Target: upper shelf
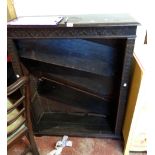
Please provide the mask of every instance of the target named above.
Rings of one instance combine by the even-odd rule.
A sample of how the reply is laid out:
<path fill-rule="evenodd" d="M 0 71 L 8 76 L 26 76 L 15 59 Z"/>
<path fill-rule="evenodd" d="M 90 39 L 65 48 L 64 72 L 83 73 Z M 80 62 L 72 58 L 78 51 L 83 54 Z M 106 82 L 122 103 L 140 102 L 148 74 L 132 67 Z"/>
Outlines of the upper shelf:
<path fill-rule="evenodd" d="M 91 27 L 95 26 L 99 27 L 108 26 L 135 26 L 139 24 L 139 23 L 134 20 L 130 15 L 126 14 L 87 14 L 83 15 L 75 15 L 49 16 L 35 16 L 23 17 L 19 17 L 9 22 L 8 23 L 8 27 L 15 27 L 31 26 L 33 27 L 37 25 L 48 26 L 52 26 L 57 25 L 57 26 L 62 27 Z M 55 19 L 57 19 L 57 17 L 61 17 L 63 18 L 58 25 L 56 24 L 53 24 Z M 66 24 L 67 23 L 69 24 Z"/>
<path fill-rule="evenodd" d="M 48 63 L 60 66 L 68 67 L 70 68 L 79 70 L 93 73 L 106 76 L 114 76 L 117 71 L 117 65 L 120 52 L 118 49 L 99 43 L 91 41 L 80 39 L 43 39 L 39 40 L 18 40 L 19 52 L 19 54 L 21 57 Z"/>

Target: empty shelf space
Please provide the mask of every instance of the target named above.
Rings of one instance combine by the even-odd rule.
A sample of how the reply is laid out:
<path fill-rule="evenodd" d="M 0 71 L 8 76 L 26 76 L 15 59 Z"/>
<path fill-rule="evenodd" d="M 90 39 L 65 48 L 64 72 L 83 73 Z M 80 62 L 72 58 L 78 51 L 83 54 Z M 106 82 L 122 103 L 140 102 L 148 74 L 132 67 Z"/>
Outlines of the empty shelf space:
<path fill-rule="evenodd" d="M 84 115 L 92 116 L 103 117 L 105 118 L 109 116 L 107 115 L 106 115 L 100 111 L 96 112 L 94 112 L 93 107 L 86 109 L 88 108 L 83 107 L 83 105 L 80 105 L 80 102 L 79 105 L 77 105 L 73 103 L 74 104 L 69 104 L 52 99 L 46 96 L 38 95 L 40 94 L 36 93 L 34 98 L 32 102 L 33 102 L 32 106 L 33 106 L 35 110 L 33 111 L 37 110 L 37 112 L 41 113 L 43 112 L 55 114 L 55 113 L 64 114 L 64 113 L 67 114 L 75 115 L 80 116 L 86 116 Z M 90 101 L 85 101 L 88 102 Z M 95 102 L 94 105 L 95 107 Z M 39 107 L 40 109 L 38 109 Z M 41 109 L 41 111 L 39 110 Z"/>
<path fill-rule="evenodd" d="M 89 94 L 86 94 L 80 91 L 78 91 L 60 83 L 57 83 L 57 82 L 45 79 L 42 78 L 38 84 L 38 94 L 52 100 L 57 100 L 55 101 L 61 102 L 68 105 L 74 106 L 79 108 L 86 109 L 90 112 L 95 113 L 104 114 L 106 115 L 110 113 L 110 109 L 112 105 L 112 100 L 104 100 L 93 96 Z"/>
<path fill-rule="evenodd" d="M 115 75 L 117 71 L 117 67 L 118 53 L 117 48 L 114 48 L 110 46 L 105 45 L 101 43 L 82 39 L 44 39 L 40 40 L 21 40 L 17 43 L 19 47 L 19 53 L 20 57 L 35 60 L 42 62 L 46 62 L 47 63 L 70 68 L 83 71 L 90 72 L 96 74 L 107 76 L 111 76 Z"/>
<path fill-rule="evenodd" d="M 42 118 L 38 126 L 38 129 L 36 129 L 37 134 L 45 134 L 49 135 L 49 133 L 52 135 L 59 135 L 63 134 L 72 135 L 76 135 L 78 134 L 80 136 L 84 135 L 95 136 L 100 135 L 100 136 L 106 133 L 106 134 L 110 134 L 114 133 L 108 120 L 104 118 L 94 117 L 90 116 L 84 117 L 79 117 L 81 116 L 76 117 L 72 115 L 68 116 L 70 115 L 64 114 L 66 115 L 54 114 L 50 114 L 50 115 L 45 113 Z M 67 118 L 68 122 L 65 121 Z M 70 120 L 69 118 L 70 116 Z M 54 122 L 53 120 L 54 118 Z"/>
<path fill-rule="evenodd" d="M 85 135 L 86 137 L 86 133 L 91 136 L 100 135 L 100 136 L 106 133 L 113 134 L 111 122 L 110 120 L 112 118 L 108 115 L 106 116 L 103 111 L 103 114 L 99 112 L 95 113 L 90 110 L 90 107 L 86 108 L 84 108 L 80 106 L 75 106 L 75 104 L 68 104 L 56 101 L 46 96 L 46 97 L 36 93 L 36 94 L 32 102 L 32 106 L 33 114 L 32 112 L 33 119 L 34 131 L 38 134 L 42 135 L 51 134 L 65 134 L 65 133 L 69 135 L 79 134 L 79 136 Z M 93 106 L 97 105 L 95 102 Z"/>
<path fill-rule="evenodd" d="M 114 81 L 116 80 L 116 76 L 106 77 L 108 76 L 98 76 L 93 74 L 66 68 L 64 67 L 60 67 L 58 66 L 45 63 L 36 61 L 34 60 L 30 60 L 23 58 L 22 61 L 29 71 L 35 76 L 39 79 L 39 78 L 44 77 L 48 79 L 50 79 L 54 81 L 57 81 L 64 84 L 89 93 L 95 96 L 97 96 L 103 99 L 107 99 L 112 97 L 114 90 Z"/>

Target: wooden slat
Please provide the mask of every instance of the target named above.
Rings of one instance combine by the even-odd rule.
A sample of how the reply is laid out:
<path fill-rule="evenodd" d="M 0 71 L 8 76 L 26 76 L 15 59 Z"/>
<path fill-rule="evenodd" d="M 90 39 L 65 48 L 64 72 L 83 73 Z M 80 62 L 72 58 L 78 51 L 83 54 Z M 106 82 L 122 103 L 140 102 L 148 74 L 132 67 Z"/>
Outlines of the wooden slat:
<path fill-rule="evenodd" d="M 76 84 L 71 83 L 73 82 L 68 83 L 64 80 L 58 79 L 57 77 L 57 79 L 52 76 L 52 79 L 50 79 L 46 76 L 47 77 L 42 77 L 43 79 L 51 81 L 56 83 L 67 87 L 75 90 L 86 94 L 89 95 L 102 99 L 103 99 L 103 100 L 108 102 L 110 98 L 109 96 L 101 96 L 96 93 L 95 93 L 88 89 L 87 90 L 81 86 L 80 86 Z"/>
<path fill-rule="evenodd" d="M 17 139 L 25 135 L 25 132 L 28 130 L 26 126 L 25 128 L 22 129 L 18 132 L 19 133 L 7 141 L 8 150 L 9 148 L 11 145 L 10 146 L 11 143 L 17 141 L 15 140 L 19 140 Z"/>
<path fill-rule="evenodd" d="M 110 99 L 110 101 L 105 101 L 99 98 L 86 94 L 61 84 L 62 83 L 57 83 L 53 81 L 45 80 L 45 79 L 39 83 L 38 88 L 38 94 L 44 98 L 42 102 L 41 101 L 42 106 L 42 110 L 53 111 L 57 111 L 64 110 L 62 111 L 68 110 L 66 111 L 76 110 L 76 112 L 80 112 L 82 109 L 82 112 L 96 113 L 103 114 L 105 115 L 109 113 L 110 107 L 111 107 L 113 103 Z M 64 106 L 65 107 L 60 106 L 60 107 L 55 104 L 55 100 L 56 101 L 61 105 L 61 102 Z M 47 102 L 46 98 L 50 100 Z M 37 107 L 38 103 L 36 103 L 36 105 Z M 43 104 L 43 103 L 47 103 L 48 104 Z M 36 107 L 38 110 L 39 106 L 38 108 Z M 67 104 L 67 108 L 66 106 Z"/>
<path fill-rule="evenodd" d="M 22 117 L 23 112 L 24 114 L 25 108 L 24 108 L 17 114 L 19 115 L 16 115 L 11 119 L 7 121 L 7 125 L 9 125 L 16 121 L 21 115 Z"/>
<path fill-rule="evenodd" d="M 8 137 L 9 136 L 13 134 L 25 123 L 26 119 L 24 119 L 19 123 L 21 124 L 18 124 L 16 128 L 13 130 L 9 132 L 7 132 Z"/>
<path fill-rule="evenodd" d="M 20 99 L 15 102 L 15 105 L 14 103 L 12 107 L 11 105 L 11 107 L 7 109 L 7 113 L 9 113 L 19 106 L 23 101 L 25 98 L 25 96 L 22 96 Z"/>
<path fill-rule="evenodd" d="M 23 76 L 25 77 L 22 77 L 19 79 L 14 83 L 7 87 L 7 95 L 9 95 L 15 92 L 16 91 L 28 81 L 28 77 L 27 76 Z"/>

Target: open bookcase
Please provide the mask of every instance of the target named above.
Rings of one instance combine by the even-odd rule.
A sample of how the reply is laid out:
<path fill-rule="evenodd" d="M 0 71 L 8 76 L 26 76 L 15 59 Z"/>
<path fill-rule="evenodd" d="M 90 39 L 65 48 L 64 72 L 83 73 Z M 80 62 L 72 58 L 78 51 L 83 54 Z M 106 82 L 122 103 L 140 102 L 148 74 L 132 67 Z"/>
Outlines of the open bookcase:
<path fill-rule="evenodd" d="M 126 104 L 128 89 L 130 82 L 132 55 L 134 43 L 136 28 L 137 23 L 133 22 L 129 23 L 105 23 L 100 21 L 100 18 L 95 18 L 100 22 L 92 23 L 80 23 L 75 21 L 74 27 L 67 27 L 62 21 L 58 26 L 54 27 L 46 24 L 44 25 L 18 25 L 14 24 L 8 26 L 8 49 L 14 57 L 13 62 L 14 69 L 16 73 L 21 74 L 20 62 L 30 72 L 31 84 L 31 110 L 34 132 L 39 135 L 61 135 L 65 134 L 79 136 L 108 137 L 120 137 Z M 10 50 L 9 49 L 14 49 L 14 51 Z M 87 17 L 86 15 L 83 19 Z"/>

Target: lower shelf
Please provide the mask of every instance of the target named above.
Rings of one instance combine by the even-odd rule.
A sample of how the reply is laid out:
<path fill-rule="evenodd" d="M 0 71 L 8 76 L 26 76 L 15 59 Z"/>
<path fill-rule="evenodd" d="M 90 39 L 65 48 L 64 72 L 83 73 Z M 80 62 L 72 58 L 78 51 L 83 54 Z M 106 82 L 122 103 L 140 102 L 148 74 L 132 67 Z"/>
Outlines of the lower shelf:
<path fill-rule="evenodd" d="M 61 136 L 66 135 L 70 136 L 83 137 L 89 137 L 104 138 L 108 138 L 121 139 L 121 135 L 115 135 L 115 133 L 111 131 L 95 130 L 97 129 L 90 128 L 86 128 L 82 126 L 70 125 L 66 125 L 66 127 L 63 123 L 63 125 L 55 126 L 45 129 L 39 130 L 34 130 L 34 134 L 38 136 Z"/>
<path fill-rule="evenodd" d="M 37 94 L 33 101 L 32 106 L 33 114 L 32 112 L 33 125 L 34 133 L 37 135 L 66 135 L 64 134 L 75 136 L 96 137 L 107 137 L 116 138 L 120 137 L 115 135 L 113 129 L 110 119 L 110 117 L 103 115 L 95 113 L 89 113 L 88 111 L 80 109 L 76 107 L 71 107 L 68 105 L 63 108 L 64 104 L 57 101 L 52 100 L 38 94 Z M 62 107 L 60 109 L 58 112 L 58 107 Z M 55 107 L 53 106 L 55 103 Z"/>
<path fill-rule="evenodd" d="M 23 63 L 34 76 L 38 78 L 45 77 L 49 79 L 52 79 L 73 87 L 78 88 L 85 91 L 98 96 L 101 98 L 111 98 L 116 91 L 114 87 L 114 82 L 116 81 L 117 77 L 115 76 L 101 76 L 86 72 L 78 71 L 74 69 L 70 69 L 65 67 L 62 67 L 45 63 L 40 62 L 38 61 L 21 58 Z"/>
<path fill-rule="evenodd" d="M 74 89 L 56 81 L 45 79 L 47 78 L 41 78 L 38 82 L 37 86 L 37 90 L 35 96 L 33 97 L 32 104 L 33 127 L 36 134 L 45 135 L 64 135 L 64 134 L 77 136 L 102 137 L 115 137 L 114 130 L 114 119 L 113 119 L 114 102 L 110 100 L 106 101 L 102 99 L 80 91 Z"/>
<path fill-rule="evenodd" d="M 38 125 L 38 128 L 34 127 L 34 133 L 37 135 L 63 135 L 76 136 L 95 137 L 104 137 L 115 138 L 119 138 L 119 136 L 116 136 L 113 131 L 107 119 L 102 117 L 86 116 L 76 116 L 73 114 L 61 114 L 55 113 L 51 114 L 47 113 L 44 113 Z"/>

